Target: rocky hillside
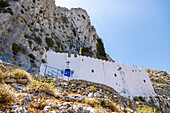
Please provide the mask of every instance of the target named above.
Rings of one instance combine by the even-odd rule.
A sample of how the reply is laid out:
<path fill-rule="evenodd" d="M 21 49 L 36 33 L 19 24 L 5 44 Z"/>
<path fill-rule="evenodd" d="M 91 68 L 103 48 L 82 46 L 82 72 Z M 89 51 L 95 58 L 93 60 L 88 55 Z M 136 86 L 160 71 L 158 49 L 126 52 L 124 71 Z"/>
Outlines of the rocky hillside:
<path fill-rule="evenodd" d="M 147 71 L 149 74 L 149 76 L 155 91 L 158 95 L 160 95 L 165 99 L 170 100 L 170 74 L 166 73 L 168 72 L 163 71 L 159 71 L 152 69 L 147 69 Z"/>
<path fill-rule="evenodd" d="M 44 76 L 36 75 L 31 75 L 22 69 L 11 64 L 0 61 L 0 112 L 5 112 L 20 113 L 18 112 L 27 113 L 69 113 L 106 113 L 110 112 L 125 113 L 131 113 L 135 112 L 139 113 L 144 112 L 149 112 L 168 113 L 170 109 L 170 105 L 168 100 L 164 100 L 161 96 L 149 97 L 134 97 L 130 99 L 121 96 L 112 88 L 105 85 L 86 81 L 82 80 L 77 80 L 65 81 L 48 75 Z"/>
<path fill-rule="evenodd" d="M 91 25 L 90 18 L 86 11 L 80 8 L 74 8 L 70 10 L 60 7 L 55 6 L 55 0 L 0 0 L 0 57 L 7 53 L 3 52 L 9 52 L 35 63 L 34 68 L 39 69 L 41 63 L 45 63 L 46 59 L 45 52 L 50 49 L 57 52 L 67 52 L 78 53 L 79 49 L 82 48 L 82 54 L 89 56 L 107 60 L 108 58 L 111 60 L 108 55 L 106 56 L 102 39 L 98 36 L 95 29 L 93 25 Z M 16 59 L 11 58 L 10 59 L 16 62 Z M 17 61 L 20 63 L 22 62 Z"/>

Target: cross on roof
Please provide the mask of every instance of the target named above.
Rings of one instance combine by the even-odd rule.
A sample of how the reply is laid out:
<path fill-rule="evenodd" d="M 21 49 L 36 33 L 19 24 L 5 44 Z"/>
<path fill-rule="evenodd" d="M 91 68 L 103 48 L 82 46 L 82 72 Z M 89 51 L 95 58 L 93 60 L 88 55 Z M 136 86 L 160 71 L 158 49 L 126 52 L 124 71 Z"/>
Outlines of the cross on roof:
<path fill-rule="evenodd" d="M 68 61 L 66 62 L 68 66 L 71 62 L 69 61 Z"/>

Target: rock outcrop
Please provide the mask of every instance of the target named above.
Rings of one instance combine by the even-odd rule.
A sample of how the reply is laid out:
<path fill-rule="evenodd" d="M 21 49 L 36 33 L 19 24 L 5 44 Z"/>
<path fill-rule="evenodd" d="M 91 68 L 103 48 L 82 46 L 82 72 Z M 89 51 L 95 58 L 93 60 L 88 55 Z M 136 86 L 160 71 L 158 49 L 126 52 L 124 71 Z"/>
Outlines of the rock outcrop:
<path fill-rule="evenodd" d="M 46 60 L 45 53 L 47 51 L 50 49 L 57 52 L 71 52 L 78 53 L 79 49 L 82 48 L 82 54 L 103 59 L 107 59 L 105 51 L 102 46 L 103 46 L 103 41 L 99 38 L 93 25 L 91 25 L 90 18 L 86 11 L 80 8 L 73 8 L 70 10 L 60 7 L 55 6 L 55 0 L 7 0 L 3 1 L 1 0 L 0 3 L 2 7 L 0 9 L 0 57 L 1 57 L 8 52 L 12 53 L 25 59 L 35 63 L 34 68 L 39 69 L 41 63 L 45 63 Z M 10 60 L 17 61 L 11 57 Z M 22 62 L 18 61 L 20 65 L 20 63 Z"/>
<path fill-rule="evenodd" d="M 163 71 L 159 71 L 152 69 L 146 69 L 149 74 L 149 76 L 155 91 L 158 95 L 160 95 L 165 99 L 170 99 L 170 74 L 166 73 L 168 72 Z"/>

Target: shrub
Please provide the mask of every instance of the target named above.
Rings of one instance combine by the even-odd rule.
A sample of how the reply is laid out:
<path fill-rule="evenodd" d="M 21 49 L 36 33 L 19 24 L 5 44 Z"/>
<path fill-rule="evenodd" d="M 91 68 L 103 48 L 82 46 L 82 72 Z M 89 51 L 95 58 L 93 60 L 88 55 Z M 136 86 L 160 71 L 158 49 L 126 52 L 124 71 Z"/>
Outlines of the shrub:
<path fill-rule="evenodd" d="M 105 60 L 107 60 L 107 59 L 104 46 L 102 40 L 98 38 L 97 41 L 96 48 L 97 46 L 97 53 L 96 54 L 97 58 Z"/>
<path fill-rule="evenodd" d="M 61 44 L 60 40 L 57 40 L 56 43 L 59 48 L 61 47 Z"/>
<path fill-rule="evenodd" d="M 61 19 L 63 22 L 63 23 L 67 24 L 69 22 L 66 16 L 62 16 Z"/>
<path fill-rule="evenodd" d="M 94 55 L 93 54 L 91 50 L 91 47 L 83 47 L 82 50 L 82 55 L 90 56 Z"/>
<path fill-rule="evenodd" d="M 2 0 L 0 0 L 0 8 L 4 8 L 9 6 L 9 5 L 8 1 Z"/>
<path fill-rule="evenodd" d="M 10 85 L 0 85 L 0 103 L 6 102 L 10 102 L 15 101 L 16 96 L 14 91 L 11 90 L 10 87 L 11 89 Z"/>
<path fill-rule="evenodd" d="M 99 105 L 101 103 L 99 101 L 94 98 L 85 98 L 85 103 L 93 107 L 96 105 Z"/>
<path fill-rule="evenodd" d="M 42 41 L 40 37 L 35 37 L 34 40 L 38 45 L 41 45 L 42 43 Z"/>
<path fill-rule="evenodd" d="M 46 38 L 45 40 L 48 46 L 49 47 L 53 47 L 54 43 L 55 42 L 51 39 L 53 38 Z"/>
<path fill-rule="evenodd" d="M 143 97 L 139 96 L 139 98 L 142 102 L 146 102 L 146 99 Z"/>
<path fill-rule="evenodd" d="M 0 83 L 3 83 L 3 78 L 6 78 L 10 76 L 10 71 L 7 69 L 2 65 L 0 65 L 0 76 L 1 82 Z"/>
<path fill-rule="evenodd" d="M 16 54 L 19 52 L 19 48 L 18 44 L 14 43 L 13 42 L 12 47 L 13 53 Z"/>
<path fill-rule="evenodd" d="M 91 87 L 89 89 L 95 92 L 98 90 L 93 86 L 89 86 Z"/>
<path fill-rule="evenodd" d="M 30 74 L 25 71 L 26 70 L 20 69 L 16 69 L 14 70 L 13 70 L 11 74 L 15 76 L 16 78 L 21 79 L 25 79 L 30 80 L 31 78 Z"/>
<path fill-rule="evenodd" d="M 136 101 L 140 101 L 140 100 L 136 95 L 133 100 Z"/>

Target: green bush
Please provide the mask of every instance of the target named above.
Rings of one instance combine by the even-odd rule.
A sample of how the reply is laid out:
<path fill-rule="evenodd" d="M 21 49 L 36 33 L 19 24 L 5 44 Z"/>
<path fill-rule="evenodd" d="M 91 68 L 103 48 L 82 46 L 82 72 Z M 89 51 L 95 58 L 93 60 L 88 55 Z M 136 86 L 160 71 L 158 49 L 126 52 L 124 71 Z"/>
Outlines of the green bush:
<path fill-rule="evenodd" d="M 0 8 L 4 8 L 9 6 L 9 5 L 8 1 L 2 0 L 0 0 Z"/>
<path fill-rule="evenodd" d="M 18 44 L 14 43 L 12 45 L 12 49 L 14 54 L 18 54 L 19 50 L 19 48 Z"/>
<path fill-rule="evenodd" d="M 63 23 L 67 24 L 69 22 L 66 16 L 62 16 L 61 19 L 63 22 Z"/>
<path fill-rule="evenodd" d="M 97 53 L 96 54 L 97 58 L 105 60 L 107 60 L 107 59 L 104 46 L 102 40 L 98 38 L 97 41 L 96 48 L 97 46 Z"/>
<path fill-rule="evenodd" d="M 93 54 L 91 48 L 92 47 L 86 47 L 82 48 L 82 55 L 88 56 L 92 56 Z"/>
<path fill-rule="evenodd" d="M 60 40 L 58 40 L 57 39 L 56 44 L 59 48 L 61 47 L 61 43 Z"/>
<path fill-rule="evenodd" d="M 35 37 L 34 40 L 38 45 L 41 45 L 42 43 L 42 41 L 40 37 Z"/>
<path fill-rule="evenodd" d="M 49 47 L 53 47 L 54 43 L 55 42 L 51 39 L 53 38 L 46 38 L 45 40 L 48 46 Z"/>
<path fill-rule="evenodd" d="M 140 99 L 139 98 L 135 96 L 134 99 L 134 101 L 140 101 Z"/>

